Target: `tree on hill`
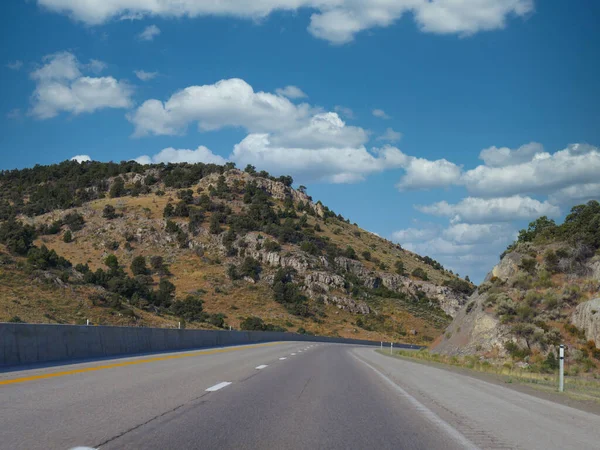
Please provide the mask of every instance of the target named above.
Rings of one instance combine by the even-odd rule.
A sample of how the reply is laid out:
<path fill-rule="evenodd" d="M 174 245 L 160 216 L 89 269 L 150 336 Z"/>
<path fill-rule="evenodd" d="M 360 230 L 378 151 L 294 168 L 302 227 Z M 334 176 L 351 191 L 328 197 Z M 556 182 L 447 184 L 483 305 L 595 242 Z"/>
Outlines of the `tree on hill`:
<path fill-rule="evenodd" d="M 147 275 L 151 272 L 150 271 L 146 265 L 146 259 L 142 256 L 136 256 L 132 261 L 130 268 L 133 274 L 136 275 Z"/>

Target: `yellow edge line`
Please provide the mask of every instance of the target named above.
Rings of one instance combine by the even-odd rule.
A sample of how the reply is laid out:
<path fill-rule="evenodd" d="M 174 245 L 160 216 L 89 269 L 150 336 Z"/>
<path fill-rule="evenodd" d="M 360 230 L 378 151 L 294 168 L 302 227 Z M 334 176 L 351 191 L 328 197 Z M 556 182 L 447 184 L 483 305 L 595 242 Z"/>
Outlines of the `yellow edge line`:
<path fill-rule="evenodd" d="M 247 345 L 242 347 L 230 348 L 225 348 L 188 353 L 165 356 L 123 362 L 72 370 L 32 376 L 3 380 L 0 381 L 0 385 L 7 385 L 31 381 L 58 377 L 96 371 L 142 364 L 160 361 L 215 354 L 224 353 L 248 349 L 270 346 L 281 344 L 283 342 L 274 342 L 271 343 Z"/>

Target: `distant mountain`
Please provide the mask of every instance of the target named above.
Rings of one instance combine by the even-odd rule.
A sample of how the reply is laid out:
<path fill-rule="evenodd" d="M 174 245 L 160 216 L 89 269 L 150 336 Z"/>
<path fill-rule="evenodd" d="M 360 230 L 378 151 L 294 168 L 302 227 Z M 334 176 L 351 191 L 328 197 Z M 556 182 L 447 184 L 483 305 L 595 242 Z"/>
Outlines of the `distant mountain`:
<path fill-rule="evenodd" d="M 566 343 L 568 367 L 573 371 L 592 371 L 600 365 L 600 204 L 594 200 L 586 204 L 573 207 L 563 224 L 558 225 L 544 216 L 532 222 L 526 230 L 521 230 L 517 241 L 501 256 L 501 260 L 458 313 L 435 347 L 436 351 L 449 354 L 475 354 L 488 358 L 510 358 L 522 364 L 527 364 L 539 369 L 555 360 L 557 345 Z"/>
<path fill-rule="evenodd" d="M 174 326 L 182 320 L 189 328 L 282 329 L 295 332 L 427 343 L 438 337 L 475 287 L 446 270 L 433 259 L 416 255 L 351 223 L 309 196 L 304 186 L 292 189 L 293 178 L 286 176 L 276 178 L 249 165 L 243 172 L 228 164 L 224 166 L 200 164 L 142 165 L 135 163 L 68 162 L 0 173 L 0 275 L 5 281 L 0 286 L 0 320 L 63 323 L 85 323 L 154 326 Z"/>

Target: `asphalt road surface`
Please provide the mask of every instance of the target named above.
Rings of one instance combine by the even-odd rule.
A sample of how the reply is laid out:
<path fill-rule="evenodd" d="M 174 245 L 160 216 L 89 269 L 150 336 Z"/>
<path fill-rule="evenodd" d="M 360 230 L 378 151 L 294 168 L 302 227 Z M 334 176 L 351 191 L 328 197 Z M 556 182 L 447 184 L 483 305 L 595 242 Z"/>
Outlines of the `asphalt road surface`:
<path fill-rule="evenodd" d="M 463 449 L 600 449 L 600 416 L 568 407 L 493 384 L 436 368 L 380 355 L 371 348 L 329 344 L 285 342 L 155 355 L 48 367 L 0 373 L 0 449 L 66 449 L 85 447 L 111 449 Z"/>

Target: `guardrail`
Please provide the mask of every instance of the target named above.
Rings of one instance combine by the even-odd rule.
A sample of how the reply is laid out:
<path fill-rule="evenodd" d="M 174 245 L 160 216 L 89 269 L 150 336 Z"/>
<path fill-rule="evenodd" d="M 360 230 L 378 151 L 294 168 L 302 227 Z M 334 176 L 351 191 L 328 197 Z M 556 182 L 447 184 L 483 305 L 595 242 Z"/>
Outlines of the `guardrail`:
<path fill-rule="evenodd" d="M 8 366 L 82 359 L 100 358 L 147 353 L 186 350 L 207 347 L 238 345 L 262 342 L 285 341 L 306 341 L 381 346 L 390 347 L 390 342 L 384 342 L 308 335 L 283 332 L 200 330 L 133 327 L 94 326 L 76 325 L 4 323 L 0 323 L 0 366 Z M 394 343 L 394 348 L 421 349 L 417 345 Z"/>

